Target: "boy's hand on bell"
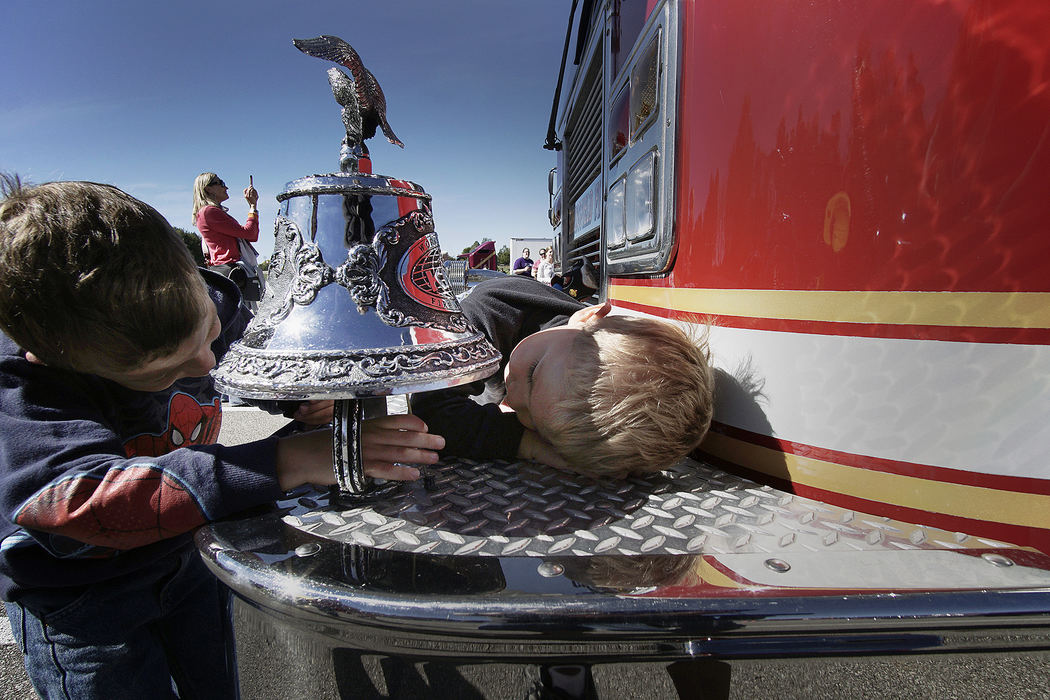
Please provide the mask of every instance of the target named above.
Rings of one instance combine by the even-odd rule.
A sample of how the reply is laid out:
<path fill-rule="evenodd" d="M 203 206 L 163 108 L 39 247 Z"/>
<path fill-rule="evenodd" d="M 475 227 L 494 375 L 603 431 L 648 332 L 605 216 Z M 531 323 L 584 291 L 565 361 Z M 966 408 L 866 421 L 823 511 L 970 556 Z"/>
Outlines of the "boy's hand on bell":
<path fill-rule="evenodd" d="M 568 465 L 564 458 L 558 453 L 550 443 L 546 441 L 536 432 L 526 427 L 519 444 L 517 457 L 537 461 L 558 469 L 567 469 Z"/>
<path fill-rule="evenodd" d="M 315 426 L 321 426 L 329 423 L 333 420 L 334 406 L 334 400 L 312 400 L 302 402 L 291 415 L 292 418 L 305 424 Z"/>
<path fill-rule="evenodd" d="M 437 451 L 444 447 L 444 437 L 427 433 L 427 427 L 421 418 L 411 415 L 392 415 L 363 421 L 361 438 L 365 475 L 390 480 L 414 480 L 420 478 L 419 470 L 404 464 L 434 464 L 439 458 Z M 333 438 L 331 430 L 316 430 L 282 438 L 278 441 L 276 471 L 280 488 L 286 491 L 304 484 L 330 485 L 336 482 L 333 464 Z"/>
<path fill-rule="evenodd" d="M 419 478 L 419 471 L 404 464 L 433 464 L 439 460 L 438 451 L 445 446 L 444 437 L 428 433 L 426 424 L 418 416 L 398 414 L 363 421 L 361 438 L 365 474 L 377 478 L 400 480 L 414 480 Z"/>

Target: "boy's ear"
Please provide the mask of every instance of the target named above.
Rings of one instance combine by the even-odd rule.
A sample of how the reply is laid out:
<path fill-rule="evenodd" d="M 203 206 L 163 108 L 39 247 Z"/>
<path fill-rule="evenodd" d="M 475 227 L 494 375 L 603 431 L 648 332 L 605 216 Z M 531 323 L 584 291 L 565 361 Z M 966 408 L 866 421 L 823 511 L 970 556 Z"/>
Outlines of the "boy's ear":
<path fill-rule="evenodd" d="M 47 364 L 41 360 L 34 354 L 28 351 L 25 354 L 25 359 L 32 364 L 43 365 Z"/>
<path fill-rule="evenodd" d="M 582 325 L 591 320 L 601 319 L 610 313 L 612 309 L 611 303 L 607 300 L 604 304 L 588 306 L 575 312 L 570 318 L 568 325 Z"/>

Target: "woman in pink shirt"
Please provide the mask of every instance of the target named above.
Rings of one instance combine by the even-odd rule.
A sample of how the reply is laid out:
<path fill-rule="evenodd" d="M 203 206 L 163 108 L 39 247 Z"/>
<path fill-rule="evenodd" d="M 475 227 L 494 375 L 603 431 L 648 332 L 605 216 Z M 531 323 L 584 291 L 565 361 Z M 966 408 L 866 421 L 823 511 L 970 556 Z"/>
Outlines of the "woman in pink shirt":
<path fill-rule="evenodd" d="M 262 297 L 263 281 L 257 264 L 256 251 L 250 244 L 259 238 L 259 223 L 257 209 L 258 193 L 252 185 L 244 189 L 244 196 L 250 208 L 246 222 L 242 226 L 221 203 L 229 199 L 227 185 L 213 172 L 204 172 L 197 177 L 194 184 L 193 218 L 207 249 L 209 268 L 229 277 L 239 285 L 246 302 L 256 302 Z"/>

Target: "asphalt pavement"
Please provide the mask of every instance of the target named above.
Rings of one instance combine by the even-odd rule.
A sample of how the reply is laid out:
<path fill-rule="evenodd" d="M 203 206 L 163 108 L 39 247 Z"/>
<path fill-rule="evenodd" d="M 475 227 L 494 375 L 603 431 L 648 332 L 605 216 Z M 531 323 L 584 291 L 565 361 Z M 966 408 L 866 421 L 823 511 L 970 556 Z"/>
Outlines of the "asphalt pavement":
<path fill-rule="evenodd" d="M 0 700 L 30 700 L 37 697 L 29 681 L 23 665 L 21 652 L 15 645 L 6 616 L 0 614 Z"/>

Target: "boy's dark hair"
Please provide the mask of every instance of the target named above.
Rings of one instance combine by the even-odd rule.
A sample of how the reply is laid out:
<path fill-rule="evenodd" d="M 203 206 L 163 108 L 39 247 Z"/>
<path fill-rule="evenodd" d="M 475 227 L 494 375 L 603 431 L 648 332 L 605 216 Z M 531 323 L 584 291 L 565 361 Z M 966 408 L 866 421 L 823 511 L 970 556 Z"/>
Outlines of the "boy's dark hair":
<path fill-rule="evenodd" d="M 156 210 L 114 187 L 90 182 L 54 182 L 32 187 L 23 185 L 16 176 L 2 175 L 0 183 L 0 326 L 14 341 L 49 365 L 93 373 L 101 369 L 129 369 L 176 350 L 179 344 L 199 328 L 210 301 L 200 274 L 184 242 Z"/>

